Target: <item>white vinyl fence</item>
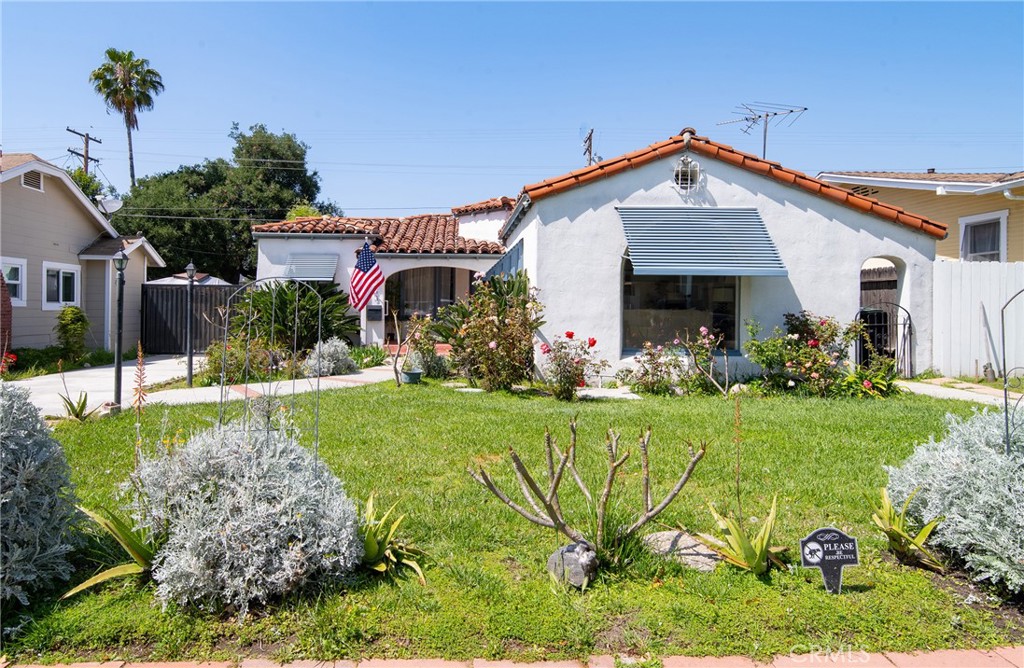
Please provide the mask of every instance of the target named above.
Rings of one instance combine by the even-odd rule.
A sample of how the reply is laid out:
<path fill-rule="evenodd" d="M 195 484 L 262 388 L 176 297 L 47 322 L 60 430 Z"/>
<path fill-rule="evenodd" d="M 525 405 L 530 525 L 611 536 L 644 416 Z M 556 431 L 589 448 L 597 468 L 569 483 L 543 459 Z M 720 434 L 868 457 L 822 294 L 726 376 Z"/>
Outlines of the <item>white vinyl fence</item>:
<path fill-rule="evenodd" d="M 1000 328 L 1000 309 L 1015 293 L 1024 288 L 1024 262 L 1009 263 L 993 262 L 959 262 L 938 260 L 934 263 L 933 366 L 938 372 L 951 377 L 981 375 L 985 364 L 991 363 L 998 377 L 1003 367 Z M 1007 368 L 1024 367 L 1024 295 L 1020 295 L 1006 310 L 1006 346 Z"/>

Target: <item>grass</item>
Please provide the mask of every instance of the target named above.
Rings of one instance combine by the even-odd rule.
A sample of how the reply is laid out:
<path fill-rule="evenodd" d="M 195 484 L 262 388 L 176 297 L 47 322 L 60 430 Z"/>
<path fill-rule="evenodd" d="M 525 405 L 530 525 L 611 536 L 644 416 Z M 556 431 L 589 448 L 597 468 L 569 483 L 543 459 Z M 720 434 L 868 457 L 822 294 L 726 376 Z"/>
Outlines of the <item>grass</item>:
<path fill-rule="evenodd" d="M 553 584 L 544 570 L 547 557 L 562 542 L 549 531 L 527 523 L 471 480 L 464 470 L 472 462 L 484 463 L 509 492 L 518 490 L 504 454 L 510 444 L 533 466 L 540 466 L 544 425 L 565 442 L 569 417 L 579 414 L 579 469 L 596 488 L 605 472 L 603 434 L 610 424 L 623 433 L 623 444 L 650 423 L 653 495 L 664 494 L 684 465 L 684 440 L 711 440 L 708 454 L 677 501 L 659 518 L 665 525 L 712 533 L 715 526 L 705 502 L 730 505 L 733 495 L 732 404 L 719 398 L 648 398 L 642 401 L 586 401 L 569 405 L 533 395 L 465 394 L 431 383 L 397 388 L 389 383 L 322 394 L 319 453 L 360 500 L 376 490 L 382 508 L 397 501 L 407 518 L 404 532 L 432 555 L 425 588 L 412 577 L 395 583 L 365 577 L 292 597 L 239 623 L 228 614 L 171 608 L 161 613 L 150 586 L 121 582 L 63 603 L 40 602 L 20 634 L 8 641 L 6 652 L 16 662 L 123 659 L 208 660 L 258 655 L 280 660 L 403 657 L 565 659 L 607 653 L 638 656 L 739 654 L 762 658 L 812 646 L 875 652 L 1019 644 L 1022 630 L 1000 626 L 991 614 L 934 585 L 929 573 L 896 564 L 884 555 L 885 538 L 874 529 L 861 493 L 884 485 L 883 465 L 902 461 L 916 444 L 941 431 L 944 413 L 969 414 L 971 406 L 912 395 L 885 401 L 750 398 L 743 406 L 743 507 L 746 515 L 764 516 L 774 493 L 780 497 L 775 543 L 792 546 L 818 526 L 834 526 L 860 539 L 862 566 L 846 569 L 842 596 L 826 594 L 817 570 L 774 570 L 761 579 L 725 566 L 707 575 L 641 553 L 628 567 L 604 570 L 582 595 Z M 61 424 L 55 433 L 66 448 L 79 494 L 88 506 L 109 503 L 132 465 L 133 415 L 126 413 L 97 423 Z M 167 408 L 163 438 L 174 439 L 216 418 L 216 405 Z M 639 461 L 627 463 L 615 512 L 630 513 L 639 497 Z M 567 486 L 561 500 L 569 520 L 585 525 L 585 510 Z M 146 410 L 146 442 L 160 442 L 163 407 Z M 310 435 L 313 420 L 301 405 L 297 421 Z"/>

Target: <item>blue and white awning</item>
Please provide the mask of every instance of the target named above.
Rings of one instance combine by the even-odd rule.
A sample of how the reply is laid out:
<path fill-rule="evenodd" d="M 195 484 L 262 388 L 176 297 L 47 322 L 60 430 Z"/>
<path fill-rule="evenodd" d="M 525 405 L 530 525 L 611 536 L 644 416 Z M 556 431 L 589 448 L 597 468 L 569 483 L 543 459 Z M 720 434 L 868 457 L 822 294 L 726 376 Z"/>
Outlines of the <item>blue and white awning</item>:
<path fill-rule="evenodd" d="M 758 211 L 752 208 L 688 207 L 617 207 L 624 229 L 634 274 L 642 275 L 787 276 L 787 271 Z"/>

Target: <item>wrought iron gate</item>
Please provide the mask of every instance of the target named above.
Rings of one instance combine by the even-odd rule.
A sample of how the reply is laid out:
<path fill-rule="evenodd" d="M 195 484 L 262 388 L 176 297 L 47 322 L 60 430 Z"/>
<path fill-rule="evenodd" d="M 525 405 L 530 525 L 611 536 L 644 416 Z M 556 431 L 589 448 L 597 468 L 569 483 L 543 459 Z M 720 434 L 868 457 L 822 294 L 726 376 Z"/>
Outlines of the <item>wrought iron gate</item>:
<path fill-rule="evenodd" d="M 892 302 L 878 302 L 859 310 L 855 319 L 863 324 L 864 334 L 858 341 L 856 348 L 856 361 L 859 366 L 869 362 L 872 354 L 893 358 L 897 372 L 905 379 L 914 376 L 913 361 L 913 348 L 914 330 L 911 315 L 904 307 Z"/>

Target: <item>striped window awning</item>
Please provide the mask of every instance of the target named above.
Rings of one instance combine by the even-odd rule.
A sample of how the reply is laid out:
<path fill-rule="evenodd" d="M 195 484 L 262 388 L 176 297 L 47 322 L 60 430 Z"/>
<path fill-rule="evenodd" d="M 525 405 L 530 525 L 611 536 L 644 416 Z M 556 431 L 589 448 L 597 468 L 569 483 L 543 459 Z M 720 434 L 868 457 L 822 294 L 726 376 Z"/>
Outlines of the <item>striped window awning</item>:
<path fill-rule="evenodd" d="M 334 281 L 339 259 L 337 254 L 289 254 L 285 270 L 285 277 L 305 280 Z"/>
<path fill-rule="evenodd" d="M 752 208 L 668 207 L 617 207 L 623 225 L 634 273 L 640 275 L 787 276 L 787 270 L 757 210 Z"/>

